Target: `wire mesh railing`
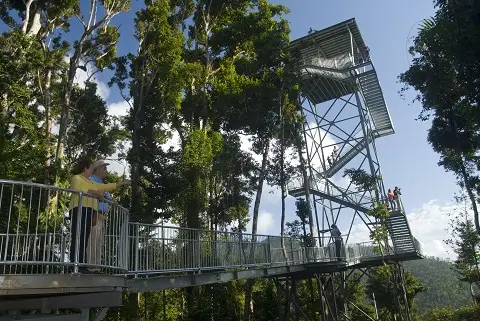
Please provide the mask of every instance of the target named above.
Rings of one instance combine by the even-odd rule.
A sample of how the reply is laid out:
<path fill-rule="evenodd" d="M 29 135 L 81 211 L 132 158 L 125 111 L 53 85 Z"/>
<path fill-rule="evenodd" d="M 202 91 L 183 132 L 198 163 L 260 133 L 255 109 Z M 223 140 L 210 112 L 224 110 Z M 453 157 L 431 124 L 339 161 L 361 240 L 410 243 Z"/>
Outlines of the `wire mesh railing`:
<path fill-rule="evenodd" d="M 107 213 L 101 214 L 88 207 L 82 206 L 87 203 L 86 199 L 95 196 L 67 189 L 28 182 L 21 182 L 6 180 L 0 180 L 0 247 L 0 274 L 43 274 L 76 272 L 86 269 L 108 273 L 120 273 L 127 270 L 128 260 L 126 243 L 127 239 L 129 214 L 126 209 L 113 202 L 105 200 L 109 208 Z M 70 204 L 74 194 L 78 200 L 78 204 Z"/>
<path fill-rule="evenodd" d="M 291 265 L 315 262 L 328 262 L 346 259 L 344 252 L 337 252 L 333 238 L 323 238 L 322 243 L 316 238 L 283 237 L 283 243 L 281 236 L 259 235 L 221 231 L 213 231 L 147 224 L 130 223 L 130 273 L 137 274 L 171 273 L 181 271 L 227 269 L 239 267 Z M 309 244 L 328 244 L 323 247 L 309 246 Z"/>
<path fill-rule="evenodd" d="M 151 224 L 131 223 L 129 230 L 130 258 L 129 273 L 136 275 L 166 274 L 178 272 L 199 271 L 253 267 L 258 266 L 280 266 L 343 261 L 349 264 L 359 263 L 364 258 L 374 259 L 383 256 L 395 254 L 391 245 L 382 249 L 372 241 L 352 244 L 346 244 L 331 237 L 318 238 L 286 237 L 277 236 L 265 235 L 257 235 L 235 232 L 202 230 Z"/>

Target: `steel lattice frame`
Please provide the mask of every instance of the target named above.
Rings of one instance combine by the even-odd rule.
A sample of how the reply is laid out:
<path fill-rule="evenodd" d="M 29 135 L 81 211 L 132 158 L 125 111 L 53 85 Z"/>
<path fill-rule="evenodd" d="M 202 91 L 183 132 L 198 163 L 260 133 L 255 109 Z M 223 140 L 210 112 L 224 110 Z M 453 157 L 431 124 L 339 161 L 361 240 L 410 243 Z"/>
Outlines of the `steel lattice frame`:
<path fill-rule="evenodd" d="M 304 125 L 304 139 L 306 143 L 305 155 L 308 166 L 309 175 L 314 178 L 314 184 L 311 188 L 313 202 L 312 207 L 316 220 L 315 225 L 320 239 L 328 238 L 330 225 L 338 222 L 340 215 L 345 219 L 349 218 L 348 230 L 345 241 L 347 243 L 353 226 L 356 221 L 364 223 L 371 231 L 372 218 L 365 213 L 351 206 L 318 196 L 315 192 L 322 192 L 336 198 L 340 198 L 351 201 L 352 205 L 359 205 L 368 207 L 377 197 L 372 190 L 360 190 L 349 181 L 344 187 L 340 182 L 343 170 L 350 167 L 364 170 L 369 174 L 376 177 L 381 177 L 380 165 L 368 111 L 361 98 L 361 94 L 352 94 L 346 97 L 341 97 L 336 99 L 328 105 L 323 104 L 315 105 L 304 96 L 301 111 L 307 121 Z M 362 139 L 368 141 L 358 154 L 332 177 L 327 177 L 328 162 L 327 158 L 332 155 L 327 152 L 335 146 L 339 149 L 337 154 L 341 155 L 346 151 L 358 144 Z M 381 195 L 385 194 L 382 180 L 378 180 Z M 332 146 L 331 137 L 335 140 Z"/>

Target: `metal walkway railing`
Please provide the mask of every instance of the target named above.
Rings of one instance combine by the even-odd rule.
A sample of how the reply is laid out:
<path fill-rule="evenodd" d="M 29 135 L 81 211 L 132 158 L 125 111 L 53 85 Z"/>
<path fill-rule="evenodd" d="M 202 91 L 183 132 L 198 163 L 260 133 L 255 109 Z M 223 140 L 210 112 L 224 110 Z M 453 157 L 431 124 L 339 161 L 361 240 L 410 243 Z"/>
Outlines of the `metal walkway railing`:
<path fill-rule="evenodd" d="M 78 267 L 100 269 L 103 273 L 112 275 L 127 274 L 139 276 L 144 275 L 154 275 L 193 271 L 212 270 L 221 270 L 252 267 L 269 267 L 316 263 L 336 262 L 341 260 L 347 264 L 355 264 L 366 258 L 381 257 L 372 242 L 343 245 L 339 255 L 331 238 L 315 239 L 309 238 L 283 237 L 267 235 L 256 235 L 223 231 L 213 231 L 128 222 L 128 211 L 115 203 L 109 203 L 110 209 L 104 221 L 97 220 L 97 224 L 90 228 L 90 233 L 73 233 L 71 216 L 75 213 L 68 209 L 73 194 L 79 196 L 80 204 L 89 196 L 72 190 L 32 183 L 0 180 L 0 274 L 22 274 L 26 275 L 47 274 L 64 274 L 78 271 Z M 386 255 L 395 255 L 391 246 Z M 84 246 L 85 255 L 78 255 Z M 77 256 L 70 255 L 76 248 Z M 79 242 L 83 236 L 85 243 Z M 77 245 L 72 250 L 72 243 Z M 415 251 L 421 250 L 416 246 Z M 309 246 L 315 244 L 323 246 Z"/>

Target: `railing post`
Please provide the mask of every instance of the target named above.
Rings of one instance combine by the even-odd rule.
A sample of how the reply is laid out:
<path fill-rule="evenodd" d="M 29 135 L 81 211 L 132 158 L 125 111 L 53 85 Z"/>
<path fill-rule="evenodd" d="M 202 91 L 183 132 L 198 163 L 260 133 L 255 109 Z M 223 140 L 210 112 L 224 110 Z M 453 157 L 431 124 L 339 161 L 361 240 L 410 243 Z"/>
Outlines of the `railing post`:
<path fill-rule="evenodd" d="M 135 226 L 135 241 L 134 239 L 135 247 L 135 263 L 134 268 L 136 272 L 140 271 L 139 270 L 139 227 L 136 223 Z M 138 274 L 138 273 L 135 273 L 135 278 L 137 278 Z"/>
<path fill-rule="evenodd" d="M 197 256 L 196 254 L 197 260 L 197 266 L 196 266 L 199 270 L 201 267 L 201 252 L 200 235 L 201 231 L 197 230 L 196 229 L 197 241 Z"/>
<path fill-rule="evenodd" d="M 291 264 L 293 264 L 294 260 L 293 244 L 292 238 L 290 238 L 290 245 L 292 260 L 291 259 Z"/>
<path fill-rule="evenodd" d="M 267 253 L 266 253 L 267 255 L 267 263 L 272 264 L 271 249 L 270 236 L 267 236 L 267 249 L 266 247 Z"/>
<path fill-rule="evenodd" d="M 130 242 L 129 235 L 129 223 L 130 219 L 129 214 L 128 212 L 124 212 L 122 211 L 124 214 L 122 228 L 122 238 L 121 236 L 123 246 L 120 247 L 120 252 L 124 251 L 123 256 L 123 265 L 124 267 L 128 272 L 130 259 L 131 254 L 129 250 L 130 249 L 129 242 Z"/>
<path fill-rule="evenodd" d="M 240 231 L 239 244 L 239 248 L 240 256 L 239 254 L 240 260 L 240 265 L 243 265 L 242 258 L 242 251 L 243 253 L 242 244 L 242 235 Z"/>
<path fill-rule="evenodd" d="M 74 273 L 78 273 L 79 271 L 79 264 L 78 266 L 79 261 L 80 243 L 81 229 L 82 211 L 83 213 L 82 207 L 82 203 L 83 193 L 79 191 L 79 197 L 77 211 L 76 233 L 75 238 L 76 242 L 75 243 L 75 250 L 74 269 Z M 74 216 L 73 215 L 73 211 L 72 212 L 72 216 Z M 72 222 L 74 218 L 72 217 Z M 71 228 L 72 230 L 72 225 Z M 70 233 L 72 232 L 71 230 Z"/>
<path fill-rule="evenodd" d="M 165 249 L 165 236 L 163 224 L 163 218 L 162 220 L 161 234 L 162 242 L 162 252 L 161 265 L 161 269 L 167 269 L 165 262 L 165 256 L 166 258 Z"/>

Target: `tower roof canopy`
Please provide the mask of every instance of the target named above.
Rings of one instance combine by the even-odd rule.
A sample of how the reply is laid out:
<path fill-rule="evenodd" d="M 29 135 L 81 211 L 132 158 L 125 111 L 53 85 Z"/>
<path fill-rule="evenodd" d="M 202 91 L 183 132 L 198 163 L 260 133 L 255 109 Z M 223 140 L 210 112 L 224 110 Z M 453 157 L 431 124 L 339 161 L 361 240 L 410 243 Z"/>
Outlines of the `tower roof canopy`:
<path fill-rule="evenodd" d="M 366 46 L 356 22 L 354 18 L 348 20 L 318 31 L 313 32 L 308 35 L 295 40 L 290 43 L 289 49 L 293 51 L 299 49 L 305 64 L 309 64 L 313 58 L 322 58 L 333 59 L 337 57 L 352 54 L 352 48 L 353 50 L 353 55 L 361 53 Z"/>

